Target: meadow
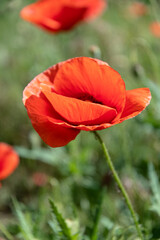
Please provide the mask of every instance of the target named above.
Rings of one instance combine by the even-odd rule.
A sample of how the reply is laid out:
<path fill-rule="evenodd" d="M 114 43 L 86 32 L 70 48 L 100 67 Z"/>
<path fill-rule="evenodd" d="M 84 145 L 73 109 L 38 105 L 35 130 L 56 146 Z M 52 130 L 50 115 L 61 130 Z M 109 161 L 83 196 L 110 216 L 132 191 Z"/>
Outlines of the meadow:
<path fill-rule="evenodd" d="M 37 75 L 56 63 L 79 56 L 96 57 L 106 62 L 114 69 L 119 72 L 126 84 L 126 89 L 141 88 L 145 87 L 150 89 L 152 97 L 150 104 L 140 115 L 99 132 L 105 143 L 119 175 L 130 197 L 139 220 L 140 226 L 144 236 L 144 240 L 160 240 L 160 106 L 160 39 L 151 32 L 151 23 L 160 20 L 160 2 L 155 0 L 142 0 L 148 10 L 144 15 L 138 16 L 130 11 L 133 0 L 107 0 L 107 7 L 102 15 L 89 22 L 78 24 L 74 29 L 56 34 L 51 34 L 23 20 L 20 16 L 21 9 L 33 1 L 7 0 L 0 0 L 0 141 L 12 145 L 20 157 L 20 164 L 13 174 L 2 182 L 0 190 L 0 240 L 109 240 L 139 240 L 138 236 L 129 211 L 122 195 L 105 160 L 103 152 L 99 143 L 92 132 L 81 131 L 75 140 L 63 147 L 57 148 L 51 148 L 43 142 L 32 126 L 22 101 L 22 93 L 27 84 Z"/>

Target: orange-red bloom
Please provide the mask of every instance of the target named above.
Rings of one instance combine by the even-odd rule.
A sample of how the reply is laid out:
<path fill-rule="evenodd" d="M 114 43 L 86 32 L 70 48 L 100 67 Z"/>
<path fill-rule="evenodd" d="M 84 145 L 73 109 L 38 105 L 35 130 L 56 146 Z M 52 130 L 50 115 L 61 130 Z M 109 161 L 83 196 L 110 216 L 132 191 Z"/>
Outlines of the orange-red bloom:
<path fill-rule="evenodd" d="M 154 23 L 150 24 L 150 30 L 153 35 L 158 38 L 160 38 L 160 22 L 152 22 Z"/>
<path fill-rule="evenodd" d="M 51 67 L 33 79 L 24 90 L 23 95 L 23 101 L 34 128 L 45 142 L 52 147 L 57 147 L 65 145 L 76 137 L 80 130 L 91 131 L 105 129 L 137 115 L 150 103 L 151 95 L 149 88 L 141 88 L 130 90 L 125 90 L 125 84 L 119 73 L 113 69 L 104 62 L 99 60 L 86 57 L 78 57 L 57 64 Z"/>
<path fill-rule="evenodd" d="M 132 5 L 129 6 L 129 13 L 134 17 L 140 17 L 146 14 L 147 12 L 147 7 L 144 3 L 140 2 L 133 2 Z"/>
<path fill-rule="evenodd" d="M 29 5 L 23 8 L 20 14 L 22 18 L 28 21 L 37 25 L 42 28 L 51 32 L 58 32 L 64 30 L 68 30 L 81 21 L 88 20 L 95 17 L 101 13 L 105 7 L 105 0 L 40 0 L 35 3 Z"/>
<path fill-rule="evenodd" d="M 18 165 L 19 163 L 19 157 L 18 155 L 10 145 L 1 142 L 0 145 L 0 180 L 7 178 L 15 169 Z"/>

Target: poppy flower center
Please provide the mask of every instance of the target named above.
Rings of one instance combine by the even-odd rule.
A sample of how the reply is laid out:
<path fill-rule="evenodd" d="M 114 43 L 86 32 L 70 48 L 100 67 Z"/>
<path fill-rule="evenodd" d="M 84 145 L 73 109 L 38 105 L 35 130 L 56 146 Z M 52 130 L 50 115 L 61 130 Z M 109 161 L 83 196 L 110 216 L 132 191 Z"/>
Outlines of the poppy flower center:
<path fill-rule="evenodd" d="M 103 104 L 102 103 L 96 100 L 93 96 L 87 94 L 83 94 L 78 98 L 83 101 L 95 103 L 99 104 Z"/>

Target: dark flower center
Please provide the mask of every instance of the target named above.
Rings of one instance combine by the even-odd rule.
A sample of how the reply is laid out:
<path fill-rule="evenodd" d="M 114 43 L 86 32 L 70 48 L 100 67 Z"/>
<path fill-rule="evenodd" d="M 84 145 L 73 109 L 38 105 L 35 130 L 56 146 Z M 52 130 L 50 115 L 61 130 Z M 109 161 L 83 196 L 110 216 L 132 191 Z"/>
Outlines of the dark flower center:
<path fill-rule="evenodd" d="M 81 95 L 78 99 L 79 99 L 83 101 L 95 103 L 99 104 L 103 104 L 102 103 L 98 101 L 92 96 L 84 93 L 84 94 Z"/>

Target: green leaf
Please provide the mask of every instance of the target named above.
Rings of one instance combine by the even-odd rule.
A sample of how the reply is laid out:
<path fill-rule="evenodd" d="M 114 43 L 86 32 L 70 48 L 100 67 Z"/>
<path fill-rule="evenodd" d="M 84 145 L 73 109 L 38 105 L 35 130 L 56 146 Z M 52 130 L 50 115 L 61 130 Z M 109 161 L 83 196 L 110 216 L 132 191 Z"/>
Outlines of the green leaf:
<path fill-rule="evenodd" d="M 153 164 L 150 164 L 149 167 L 149 175 L 151 188 L 153 195 L 153 202 L 151 208 L 151 210 L 155 211 L 160 217 L 160 185 L 158 177 L 154 168 Z"/>
<path fill-rule="evenodd" d="M 13 200 L 14 208 L 18 219 L 20 224 L 20 226 L 19 224 L 20 230 L 25 240 L 39 240 L 35 238 L 32 233 L 32 228 L 30 222 L 23 213 L 18 202 L 14 199 Z"/>
<path fill-rule="evenodd" d="M 67 240 L 73 240 L 70 230 L 67 225 L 64 219 L 61 214 L 58 210 L 56 206 L 53 201 L 54 200 L 49 199 L 51 200 L 49 200 L 52 211 L 55 216 L 57 221 L 59 225 L 63 235 L 66 239 Z"/>
<path fill-rule="evenodd" d="M 44 148 L 28 149 L 24 147 L 20 146 L 16 146 L 14 147 L 17 152 L 20 156 L 21 157 L 34 160 L 38 160 L 51 165 L 56 165 L 63 162 L 64 164 L 64 160 L 66 160 L 68 158 L 64 148 L 59 148 L 55 149 L 49 148 Z"/>
<path fill-rule="evenodd" d="M 1 231 L 3 235 L 9 240 L 15 240 L 13 238 L 6 228 L 3 224 L 0 224 L 0 233 Z"/>

